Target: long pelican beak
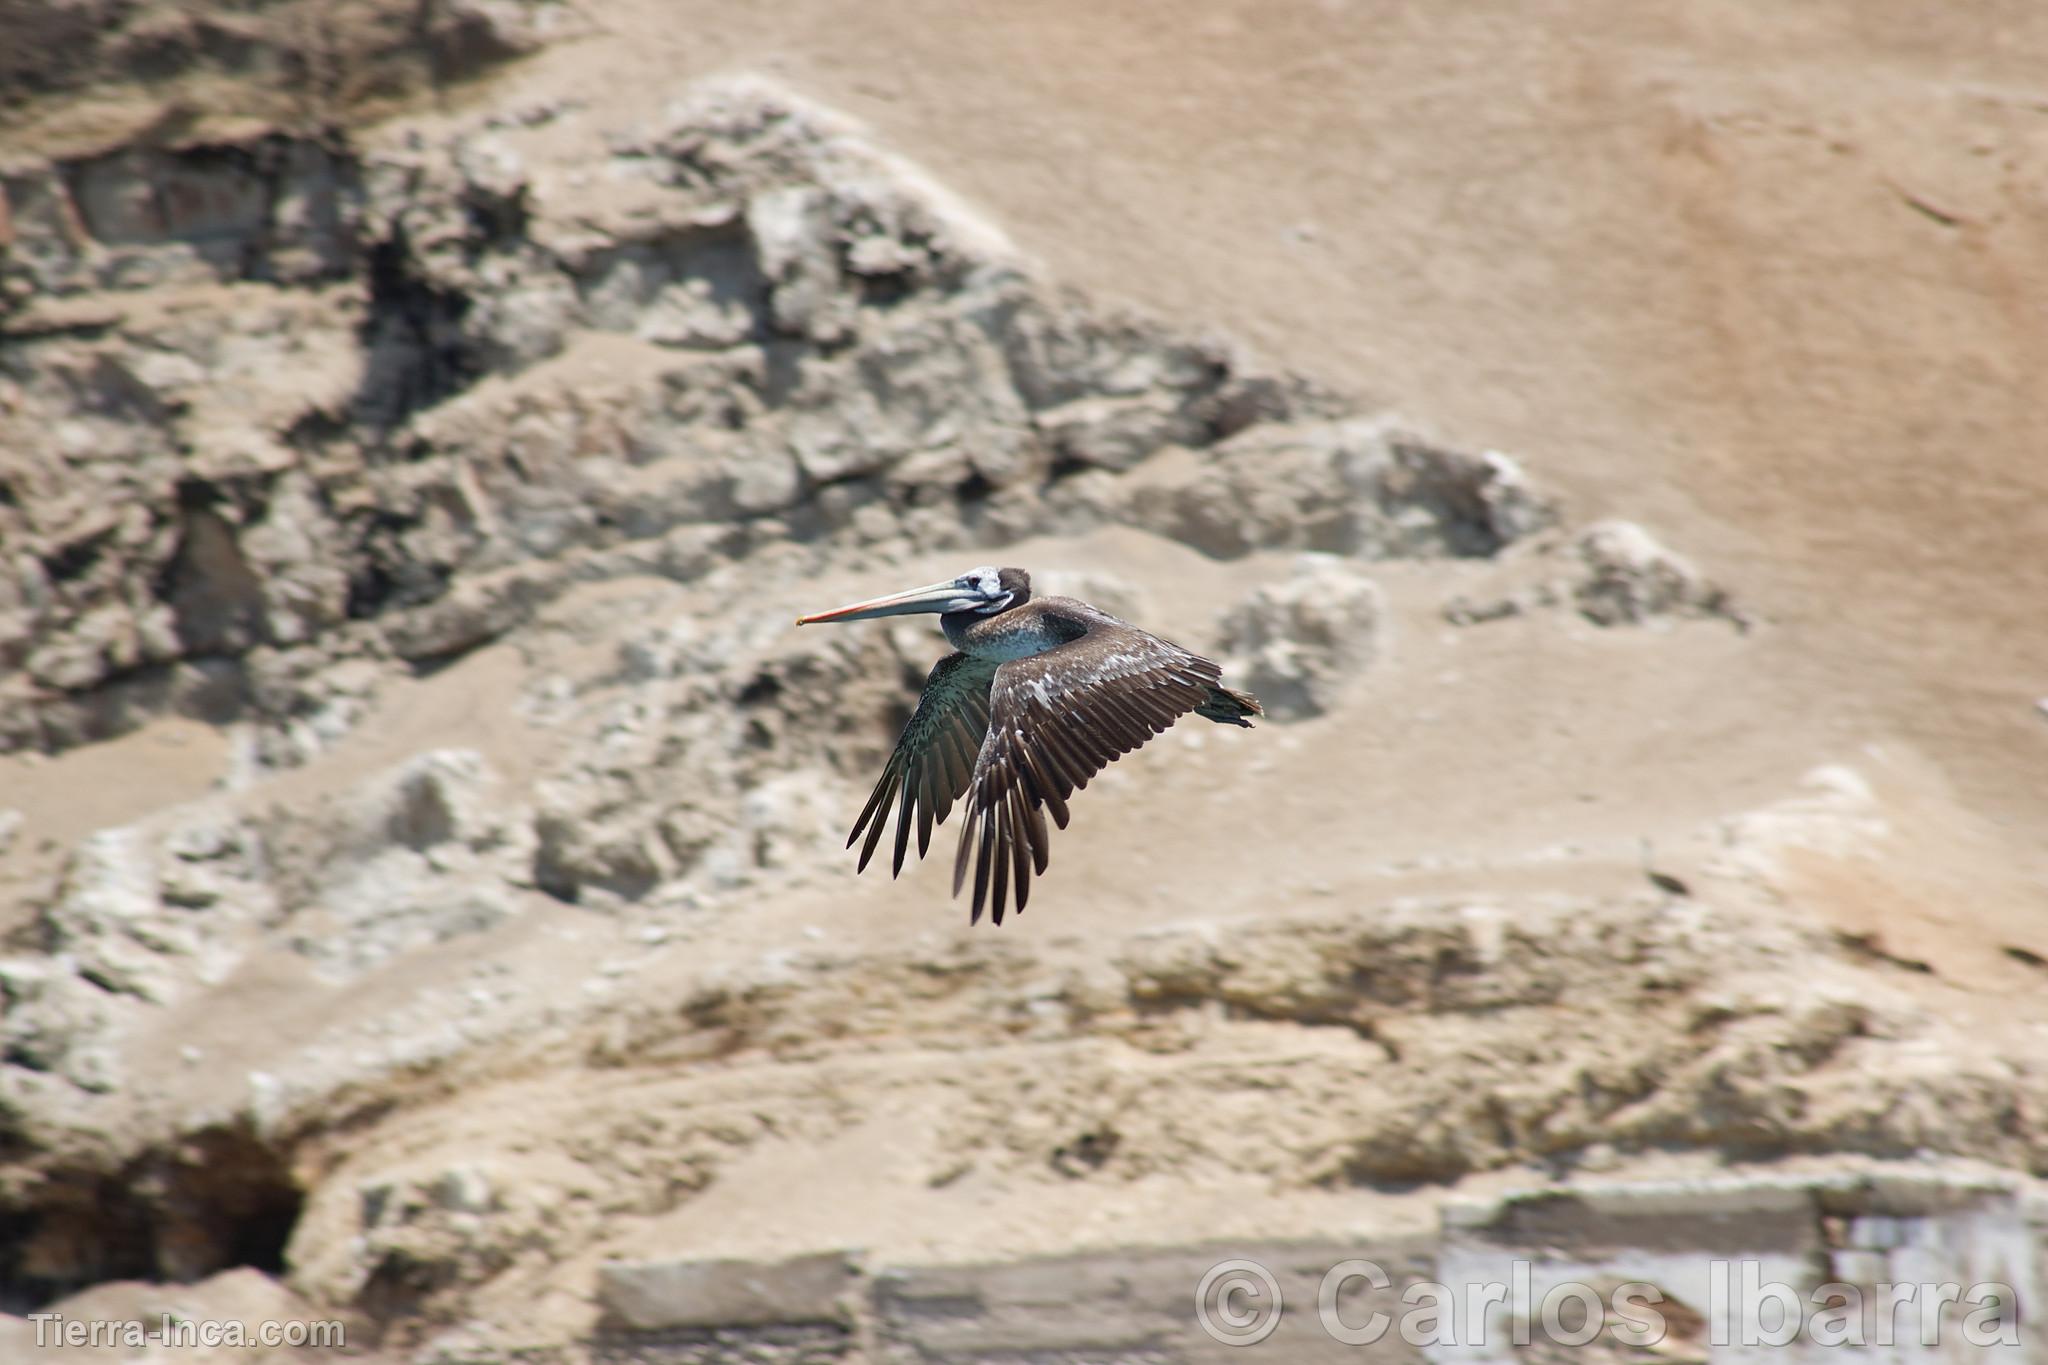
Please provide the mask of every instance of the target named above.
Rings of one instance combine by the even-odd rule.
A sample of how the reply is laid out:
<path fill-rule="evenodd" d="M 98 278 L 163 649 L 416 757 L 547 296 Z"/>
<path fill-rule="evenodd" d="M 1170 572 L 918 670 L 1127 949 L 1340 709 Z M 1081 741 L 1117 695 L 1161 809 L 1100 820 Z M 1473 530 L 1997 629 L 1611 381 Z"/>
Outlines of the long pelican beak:
<path fill-rule="evenodd" d="M 852 604 L 820 613 L 797 617 L 796 625 L 861 620 L 902 614 L 941 613 L 954 609 L 955 605 L 971 606 L 976 599 L 955 581 L 948 580 L 898 593 Z"/>

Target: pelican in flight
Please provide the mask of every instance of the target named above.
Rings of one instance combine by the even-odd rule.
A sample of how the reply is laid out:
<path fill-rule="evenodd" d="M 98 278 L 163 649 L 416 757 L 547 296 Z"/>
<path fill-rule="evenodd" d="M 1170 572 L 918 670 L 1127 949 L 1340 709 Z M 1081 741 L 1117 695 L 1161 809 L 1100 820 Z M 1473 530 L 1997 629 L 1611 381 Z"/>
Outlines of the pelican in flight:
<path fill-rule="evenodd" d="M 1068 825 L 1068 798 L 1110 762 L 1140 746 L 1190 711 L 1213 722 L 1246 727 L 1263 709 L 1251 694 L 1222 687 L 1219 665 L 1082 602 L 1064 597 L 1033 598 L 1025 570 L 983 566 L 938 583 L 798 618 L 797 624 L 855 621 L 903 614 L 935 613 L 953 650 L 930 670 L 921 698 L 848 840 L 848 848 L 866 832 L 856 871 L 864 869 L 877 847 L 894 802 L 896 821 L 892 875 L 901 874 L 914 815 L 920 858 L 929 850 L 930 832 L 964 796 L 966 811 L 955 858 L 953 893 L 958 896 L 972 861 L 975 887 L 969 924 L 979 922 L 985 903 L 999 926 L 1012 882 L 1019 914 L 1026 906 L 1032 876 L 1048 867 L 1047 811 L 1061 829 Z"/>

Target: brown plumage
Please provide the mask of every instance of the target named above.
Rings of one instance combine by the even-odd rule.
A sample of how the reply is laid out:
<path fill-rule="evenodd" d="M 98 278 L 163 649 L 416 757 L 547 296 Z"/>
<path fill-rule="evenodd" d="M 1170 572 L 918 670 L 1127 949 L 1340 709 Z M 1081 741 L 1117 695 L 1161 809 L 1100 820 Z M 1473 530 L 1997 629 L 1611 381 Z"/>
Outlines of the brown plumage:
<path fill-rule="evenodd" d="M 1223 687 L 1217 664 L 1072 598 L 1033 599 L 1023 570 L 986 568 L 940 584 L 800 620 L 849 620 L 921 610 L 943 612 L 941 626 L 958 651 L 939 661 L 848 840 L 849 848 L 865 833 L 857 870 L 866 868 L 893 810 L 897 824 L 891 873 L 901 873 L 914 818 L 920 858 L 929 850 L 930 830 L 963 798 L 966 811 L 956 851 L 953 893 L 962 891 L 971 865 L 975 884 L 969 923 L 978 922 L 985 907 L 999 925 L 1012 895 L 1020 913 L 1028 902 L 1032 878 L 1049 865 L 1048 813 L 1060 829 L 1069 822 L 1068 800 L 1107 764 L 1137 748 L 1190 712 L 1215 722 L 1246 727 L 1262 710 L 1253 696 Z"/>

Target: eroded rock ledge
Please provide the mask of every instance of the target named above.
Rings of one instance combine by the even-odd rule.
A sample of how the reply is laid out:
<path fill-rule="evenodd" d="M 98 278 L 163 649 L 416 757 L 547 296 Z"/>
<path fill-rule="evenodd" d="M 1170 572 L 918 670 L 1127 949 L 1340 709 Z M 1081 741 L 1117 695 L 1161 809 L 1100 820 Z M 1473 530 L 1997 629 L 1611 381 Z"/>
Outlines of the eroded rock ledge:
<path fill-rule="evenodd" d="M 1448 1348 L 1483 1362 L 1578 1350 L 1606 1360 L 1648 1351 L 1701 1359 L 1712 1345 L 1774 1332 L 1775 1304 L 1758 1317 L 1745 1283 L 1782 1285 L 1818 1310 L 1846 1286 L 1856 1302 L 1852 1340 L 1920 1344 L 1925 1321 L 1936 1341 L 1963 1341 L 1966 1314 L 1980 1350 L 2019 1343 L 2019 1306 L 2047 1288 L 2036 1250 L 2047 1214 L 2027 1187 L 1968 1169 L 1878 1167 L 1832 1175 L 1751 1174 L 1685 1181 L 1603 1182 L 1453 1205 L 1434 1232 L 1331 1241 L 1225 1242 L 1194 1248 L 1145 1247 L 1003 1264 L 904 1265 L 851 1253 L 817 1253 L 778 1262 L 680 1261 L 610 1264 L 599 1281 L 604 1327 L 575 1354 L 596 1361 L 693 1361 L 703 1359 L 981 1361 L 997 1350 L 1018 1359 L 1139 1359 L 1167 1364 L 1215 1358 L 1193 1307 L 1198 1297 L 1218 1327 L 1232 1322 L 1199 1288 L 1236 1269 L 1254 1307 L 1246 1327 L 1262 1326 L 1276 1290 L 1280 1305 L 1259 1348 L 1307 1364 L 1368 1359 L 1424 1360 Z M 1608 1304 L 1629 1284 L 1641 1316 L 1614 1313 L 1588 1324 L 1543 1309 L 1579 1285 Z M 1774 1358 L 1821 1363 L 1843 1348 L 1803 1332 Z M 1342 1276 L 1332 1324 L 1320 1294 L 1331 1273 Z M 1943 1282 L 1970 1296 L 1946 1311 L 1931 1298 Z M 1384 1330 L 1369 1342 L 1358 1337 L 1378 1313 Z M 1916 1287 L 1902 1305 L 1891 1285 Z"/>

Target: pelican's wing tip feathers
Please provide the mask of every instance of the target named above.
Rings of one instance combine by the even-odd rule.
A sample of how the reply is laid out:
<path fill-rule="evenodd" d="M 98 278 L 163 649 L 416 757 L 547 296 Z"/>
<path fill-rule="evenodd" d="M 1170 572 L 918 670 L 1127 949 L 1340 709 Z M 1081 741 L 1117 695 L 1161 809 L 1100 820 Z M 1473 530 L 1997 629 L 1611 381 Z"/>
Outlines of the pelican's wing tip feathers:
<path fill-rule="evenodd" d="M 957 751 L 978 749 L 987 724 L 987 693 L 996 665 L 957 652 L 940 659 L 930 672 L 918 704 L 885 764 L 883 773 L 847 841 L 850 849 L 865 831 L 867 839 L 857 863 L 857 875 L 870 863 L 893 814 L 896 830 L 892 848 L 891 877 L 899 877 L 907 860 L 911 824 L 919 827 L 918 857 L 928 852 L 930 826 L 943 822 L 952 804 L 966 791 L 971 771 Z"/>

